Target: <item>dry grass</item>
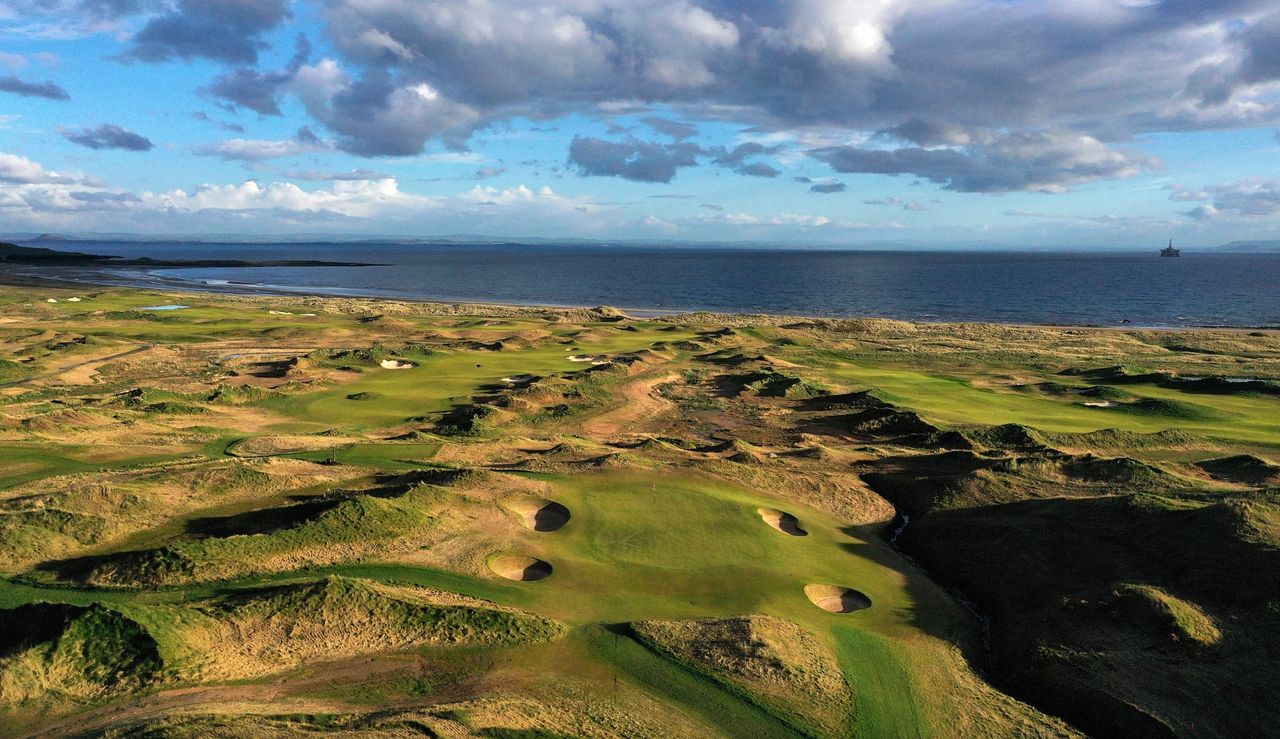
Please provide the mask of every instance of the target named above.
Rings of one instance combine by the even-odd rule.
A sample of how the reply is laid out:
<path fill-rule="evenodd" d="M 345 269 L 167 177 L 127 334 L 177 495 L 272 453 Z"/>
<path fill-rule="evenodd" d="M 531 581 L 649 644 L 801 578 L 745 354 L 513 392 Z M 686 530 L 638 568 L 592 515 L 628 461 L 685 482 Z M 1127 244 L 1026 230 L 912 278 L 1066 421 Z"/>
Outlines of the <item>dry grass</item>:
<path fill-rule="evenodd" d="M 818 637 L 791 622 L 773 616 L 756 615 L 737 618 L 690 621 L 649 621 L 633 624 L 634 631 L 648 644 L 677 660 L 745 692 L 755 700 L 778 711 L 798 726 L 817 730 L 820 734 L 834 736 L 846 733 L 853 697 L 833 652 Z"/>

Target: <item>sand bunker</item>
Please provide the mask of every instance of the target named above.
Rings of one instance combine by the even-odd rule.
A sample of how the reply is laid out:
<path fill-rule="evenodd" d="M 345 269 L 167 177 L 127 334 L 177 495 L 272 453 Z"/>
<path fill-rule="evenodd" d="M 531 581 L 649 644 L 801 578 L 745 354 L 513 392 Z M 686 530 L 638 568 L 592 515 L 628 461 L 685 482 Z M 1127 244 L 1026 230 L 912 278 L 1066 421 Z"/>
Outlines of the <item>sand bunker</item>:
<path fill-rule="evenodd" d="M 380 366 L 385 369 L 410 369 L 418 366 L 414 363 L 395 359 L 385 359 L 380 362 Z"/>
<path fill-rule="evenodd" d="M 831 613 L 845 614 L 871 607 L 872 603 L 868 597 L 859 591 L 841 586 L 825 584 L 810 584 L 805 586 L 804 591 L 809 600 L 819 607 Z"/>
<path fill-rule="evenodd" d="M 503 382 L 514 384 L 523 384 L 531 382 L 539 378 L 537 375 L 527 374 L 521 374 L 501 378 Z"/>
<path fill-rule="evenodd" d="M 532 499 L 522 499 L 507 503 L 506 507 L 519 516 L 527 528 L 539 532 L 552 532 L 560 529 L 568 522 L 571 516 L 570 510 L 565 506 L 557 502 L 544 499 L 530 498 Z"/>
<path fill-rule="evenodd" d="M 756 509 L 764 522 L 779 531 L 794 536 L 806 536 L 808 532 L 800 527 L 797 518 L 792 514 L 772 508 L 763 507 Z"/>
<path fill-rule="evenodd" d="M 528 556 L 516 555 L 505 555 L 492 558 L 489 562 L 490 569 L 499 576 L 512 580 L 529 582 L 543 580 L 552 574 L 552 566 L 548 562 Z"/>

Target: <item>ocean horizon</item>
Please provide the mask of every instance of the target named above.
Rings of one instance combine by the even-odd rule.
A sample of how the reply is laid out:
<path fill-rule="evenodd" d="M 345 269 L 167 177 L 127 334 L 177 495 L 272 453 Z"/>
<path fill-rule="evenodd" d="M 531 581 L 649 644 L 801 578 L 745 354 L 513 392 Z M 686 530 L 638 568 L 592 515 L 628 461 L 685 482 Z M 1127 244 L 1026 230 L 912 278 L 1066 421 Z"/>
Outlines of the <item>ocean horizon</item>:
<path fill-rule="evenodd" d="M 219 243 L 105 240 L 58 243 L 55 248 L 130 258 L 181 259 L 358 261 L 376 265 L 360 267 L 240 267 L 198 268 L 26 267 L 22 273 L 100 284 L 225 292 L 297 294 L 562 307 L 609 305 L 640 314 L 699 312 L 746 313 L 826 317 L 876 317 L 918 321 L 1149 327 L 1280 327 L 1280 254 L 1191 252 L 1178 259 L 1161 258 L 1154 250 L 1117 252 L 853 250 L 819 248 L 602 246 L 583 244 L 405 244 L 370 242 Z"/>

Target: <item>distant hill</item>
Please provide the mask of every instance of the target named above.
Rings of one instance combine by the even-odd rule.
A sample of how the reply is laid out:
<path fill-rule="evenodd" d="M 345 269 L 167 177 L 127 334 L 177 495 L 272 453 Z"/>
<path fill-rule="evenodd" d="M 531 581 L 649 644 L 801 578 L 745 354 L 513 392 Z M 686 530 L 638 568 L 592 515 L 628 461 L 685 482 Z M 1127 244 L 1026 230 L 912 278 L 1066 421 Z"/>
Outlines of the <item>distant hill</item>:
<path fill-rule="evenodd" d="M 367 263 L 308 260 L 239 260 L 217 259 L 189 260 L 155 259 L 148 257 L 125 259 L 116 256 L 91 254 L 17 245 L 0 241 L 0 264 L 81 265 L 109 264 L 113 266 L 135 266 L 153 269 L 161 268 L 242 267 L 351 267 L 376 266 Z"/>
<path fill-rule="evenodd" d="M 46 248 L 21 246 L 9 243 L 0 243 L 0 262 L 39 263 L 78 263 L 91 262 L 115 259 L 115 257 L 100 255 L 94 255 L 76 252 L 60 251 Z"/>
<path fill-rule="evenodd" d="M 1254 241 L 1235 241 L 1215 248 L 1216 251 L 1247 253 L 1280 253 L 1280 240 L 1256 240 Z"/>

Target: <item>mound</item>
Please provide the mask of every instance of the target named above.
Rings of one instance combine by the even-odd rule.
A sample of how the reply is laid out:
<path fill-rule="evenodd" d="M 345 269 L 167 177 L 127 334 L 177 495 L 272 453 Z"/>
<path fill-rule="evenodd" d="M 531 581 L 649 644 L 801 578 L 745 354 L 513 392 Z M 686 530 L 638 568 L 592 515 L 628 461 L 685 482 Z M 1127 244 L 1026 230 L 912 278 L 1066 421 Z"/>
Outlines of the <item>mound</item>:
<path fill-rule="evenodd" d="M 1149 398 L 1145 398 L 1136 401 L 1124 403 L 1114 403 L 1105 407 L 1116 410 L 1190 420 L 1215 418 L 1216 414 L 1211 410 L 1199 405 L 1182 401 Z"/>
<path fill-rule="evenodd" d="M 1040 432 L 1027 426 L 1010 423 L 979 430 L 967 431 L 965 436 L 976 443 L 990 448 L 1019 451 L 1041 451 L 1049 448 Z"/>
<path fill-rule="evenodd" d="M 316 435 L 264 435 L 251 437 L 237 442 L 228 447 L 227 454 L 238 457 L 263 457 L 284 454 L 324 450 L 358 441 L 355 437 Z"/>
<path fill-rule="evenodd" d="M 1118 612 L 1127 616 L 1131 622 L 1146 623 L 1150 632 L 1159 640 L 1168 640 L 1172 634 L 1179 640 L 1190 642 L 1202 646 L 1210 646 L 1222 640 L 1222 633 L 1209 616 L 1196 604 L 1176 597 L 1157 587 L 1147 585 L 1123 584 L 1116 589 L 1112 606 Z"/>
<path fill-rule="evenodd" d="M 806 536 L 808 532 L 801 528 L 796 517 L 789 513 L 772 508 L 762 507 L 756 510 L 764 522 L 780 532 L 794 536 Z"/>
<path fill-rule="evenodd" d="M 73 551 L 82 546 L 96 543 L 108 528 L 108 521 L 99 516 L 42 505 L 34 508 L 0 511 L 0 560 L 6 570 Z"/>
<path fill-rule="evenodd" d="M 434 427 L 434 432 L 442 436 L 470 436 L 481 435 L 495 425 L 501 412 L 498 408 L 493 405 L 481 403 L 460 404 L 441 416 Z"/>
<path fill-rule="evenodd" d="M 1203 377 L 1201 378 L 1177 378 L 1168 382 L 1166 386 L 1174 387 L 1185 391 L 1209 394 L 1257 394 L 1280 395 L 1280 382 L 1246 378 Z"/>
<path fill-rule="evenodd" d="M 1179 430 L 1173 429 L 1150 433 L 1143 433 L 1111 429 L 1102 429 L 1097 431 L 1082 433 L 1069 433 L 1041 434 L 1059 448 L 1076 448 L 1098 450 L 1110 450 L 1131 451 L 1137 449 L 1149 450 L 1158 449 L 1184 450 L 1213 448 L 1217 444 L 1207 438 Z"/>
<path fill-rule="evenodd" d="M 571 516 L 570 510 L 565 506 L 557 502 L 544 499 L 536 499 L 526 498 L 517 500 L 504 504 L 507 508 L 520 517 L 526 527 L 536 532 L 551 532 L 561 529 L 569 520 Z"/>
<path fill-rule="evenodd" d="M 742 391 L 750 391 L 760 396 L 808 399 L 826 395 L 829 391 L 815 384 L 806 381 L 799 377 L 775 371 L 770 369 L 739 375 L 723 376 L 717 379 L 723 384 L 733 387 L 738 387 Z"/>
<path fill-rule="evenodd" d="M 83 564 L 91 569 L 77 576 L 97 585 L 154 586 L 223 579 L 240 575 L 296 569 L 306 565 L 323 565 L 386 552 L 406 537 L 425 536 L 437 519 L 426 509 L 436 500 L 439 492 L 425 486 L 404 492 L 397 486 L 375 494 L 350 496 L 333 507 L 298 505 L 278 507 L 274 512 L 258 512 L 269 525 L 284 527 L 260 533 L 235 534 L 175 541 L 158 548 L 123 552 L 102 558 L 87 558 Z M 258 517 L 249 514 L 238 519 L 247 523 Z"/>
<path fill-rule="evenodd" d="M 1101 482 L 1134 485 L 1160 485 L 1171 488 L 1176 483 L 1169 474 L 1156 467 L 1128 457 L 1104 458 L 1085 455 L 1062 463 L 1062 470 L 1068 476 L 1088 482 Z"/>
<path fill-rule="evenodd" d="M 722 348 L 709 353 L 696 356 L 695 359 L 698 361 L 727 366 L 737 366 L 752 363 L 758 363 L 763 361 L 763 355 L 750 356 L 730 348 Z"/>
<path fill-rule="evenodd" d="M 13 704 L 46 698 L 92 699 L 136 691 L 163 678 L 164 665 L 158 644 L 145 627 L 118 612 L 96 603 L 87 607 L 61 604 L 36 603 L 0 612 L 0 622 L 6 626 L 0 632 L 0 704 Z"/>
<path fill-rule="evenodd" d="M 210 619 L 184 636 L 196 649 L 209 652 L 211 676 L 244 676 L 270 673 L 298 663 L 426 645 L 503 645 L 550 639 L 561 633 L 555 622 L 518 611 L 499 608 L 484 601 L 413 587 L 389 586 L 358 579 L 330 577 L 323 580 L 256 590 L 198 604 L 194 610 Z"/>
<path fill-rule="evenodd" d="M 912 435 L 932 435 L 938 433 L 939 429 L 926 421 L 913 411 L 902 411 L 887 407 L 869 409 L 850 418 L 850 431 L 876 437 L 896 437 Z"/>
<path fill-rule="evenodd" d="M 688 621 L 645 621 L 632 624 L 632 630 L 639 640 L 655 652 L 727 686 L 731 690 L 747 697 L 807 735 L 824 736 L 847 736 L 851 692 L 834 654 L 820 639 L 794 623 L 773 616 L 753 615 L 742 617 Z"/>
<path fill-rule="evenodd" d="M 1258 647 L 1272 632 L 1271 600 L 1279 584 L 1276 542 L 1263 538 L 1267 505 L 1237 500 L 1201 506 L 1161 495 L 1046 499 L 934 512 L 913 521 L 898 541 L 904 550 L 966 594 L 991 618 L 996 682 L 1017 696 L 1066 717 L 1093 736 L 1184 736 L 1167 728 L 1197 725 L 1197 734 L 1229 736 L 1267 735 L 1274 719 L 1273 702 L 1261 709 L 1255 696 L 1270 695 L 1274 680 L 1270 656 Z M 1197 687 L 1220 682 L 1237 686 L 1239 690 L 1205 693 Z M 1221 626 L 1221 646 L 1209 653 L 1200 651 L 1216 638 L 1212 629 Z M 1171 699 L 1169 685 L 1188 686 Z M 1139 591 L 1117 583 L 1139 584 Z"/>
<path fill-rule="evenodd" d="M 548 578 L 552 573 L 553 568 L 549 562 L 523 555 L 501 555 L 490 559 L 488 564 L 491 570 L 499 576 L 512 580 L 530 582 L 538 581 Z"/>
<path fill-rule="evenodd" d="M 1280 466 L 1273 465 L 1258 457 L 1246 454 L 1207 460 L 1195 464 L 1215 478 L 1234 482 L 1259 485 L 1264 484 L 1280 484 Z"/>
<path fill-rule="evenodd" d="M 1071 455 L 1056 452 L 1011 456 L 965 452 L 948 452 L 943 454 L 888 457 L 865 465 L 862 479 L 877 492 L 914 519 L 931 511 L 1008 503 L 1035 498 L 1068 498 L 1112 495 L 1142 491 L 1163 494 L 1179 491 L 1194 491 L 1194 483 L 1168 473 L 1158 467 L 1127 457 L 1106 458 L 1091 454 Z"/>
<path fill-rule="evenodd" d="M 1128 399 L 1132 397 L 1130 394 L 1110 386 L 1100 385 L 1096 386 L 1089 386 L 1078 393 L 1083 396 L 1100 400 L 1120 401 Z"/>
<path fill-rule="evenodd" d="M 864 594 L 854 589 L 841 586 L 825 584 L 810 584 L 805 586 L 804 591 L 806 595 L 813 604 L 831 613 L 845 614 L 869 608 L 872 604 L 871 600 Z"/>
<path fill-rule="evenodd" d="M 948 430 L 916 435 L 907 440 L 914 446 L 925 449 L 961 451 L 971 451 L 975 449 L 973 442 L 962 431 Z"/>
<path fill-rule="evenodd" d="M 890 405 L 868 390 L 814 397 L 805 401 L 801 406 L 806 410 L 866 409 L 886 407 Z"/>
<path fill-rule="evenodd" d="M 250 385 L 220 385 L 205 398 L 211 403 L 221 403 L 225 405 L 249 405 L 274 398 L 283 397 L 281 393 L 272 390 L 268 390 Z"/>

